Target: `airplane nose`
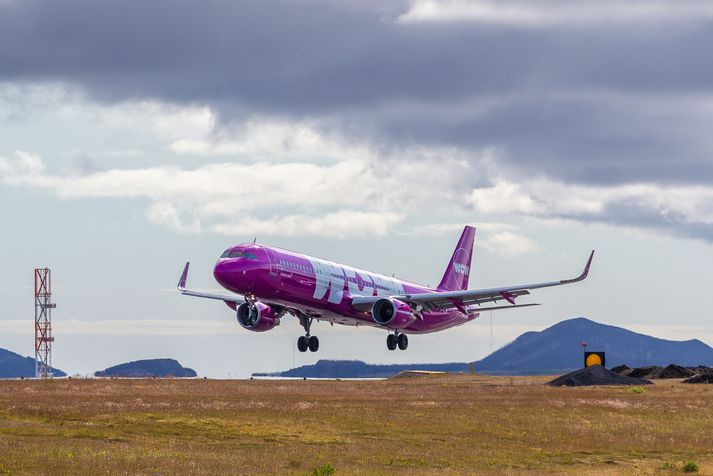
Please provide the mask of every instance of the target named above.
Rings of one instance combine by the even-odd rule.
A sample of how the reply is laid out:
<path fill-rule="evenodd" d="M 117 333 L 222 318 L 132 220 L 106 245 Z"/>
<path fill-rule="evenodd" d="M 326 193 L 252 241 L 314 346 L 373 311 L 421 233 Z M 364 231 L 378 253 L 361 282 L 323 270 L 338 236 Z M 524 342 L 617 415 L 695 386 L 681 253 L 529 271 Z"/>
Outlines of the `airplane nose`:
<path fill-rule="evenodd" d="M 228 277 L 231 273 L 230 269 L 229 262 L 225 261 L 218 261 L 214 267 L 214 271 L 213 272 L 215 280 L 222 285 L 226 283 L 228 279 Z"/>

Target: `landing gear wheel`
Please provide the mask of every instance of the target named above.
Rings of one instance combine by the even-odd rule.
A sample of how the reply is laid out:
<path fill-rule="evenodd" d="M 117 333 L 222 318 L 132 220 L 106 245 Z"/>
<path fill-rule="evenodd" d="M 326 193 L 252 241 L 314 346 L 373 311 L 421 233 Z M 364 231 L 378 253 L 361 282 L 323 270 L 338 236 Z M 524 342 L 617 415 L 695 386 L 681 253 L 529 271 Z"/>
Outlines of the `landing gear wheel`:
<path fill-rule="evenodd" d="M 387 339 L 387 346 L 388 350 L 392 351 L 396 349 L 397 345 L 397 336 L 393 334 L 388 334 Z"/>
<path fill-rule="evenodd" d="M 403 334 L 399 334 L 397 340 L 398 346 L 400 350 L 406 350 L 408 346 L 408 339 L 407 335 Z"/>
<path fill-rule="evenodd" d="M 314 352 L 318 351 L 319 347 L 319 341 L 317 337 L 315 336 L 310 336 L 308 340 L 308 345 L 310 352 Z"/>
<path fill-rule="evenodd" d="M 303 336 L 300 336 L 297 341 L 297 347 L 300 352 L 306 352 L 308 348 L 308 341 L 307 337 Z"/>

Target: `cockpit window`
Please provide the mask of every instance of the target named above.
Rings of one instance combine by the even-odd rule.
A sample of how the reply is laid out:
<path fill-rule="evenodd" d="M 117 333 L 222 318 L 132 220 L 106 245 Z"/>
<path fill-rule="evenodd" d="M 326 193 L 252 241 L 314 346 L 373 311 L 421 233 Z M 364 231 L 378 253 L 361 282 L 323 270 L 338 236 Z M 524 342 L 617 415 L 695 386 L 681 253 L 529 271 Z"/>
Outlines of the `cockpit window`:
<path fill-rule="evenodd" d="M 251 252 L 239 250 L 232 250 L 228 249 L 221 256 L 221 258 L 243 258 L 251 260 L 257 260 L 258 258 L 256 254 Z"/>

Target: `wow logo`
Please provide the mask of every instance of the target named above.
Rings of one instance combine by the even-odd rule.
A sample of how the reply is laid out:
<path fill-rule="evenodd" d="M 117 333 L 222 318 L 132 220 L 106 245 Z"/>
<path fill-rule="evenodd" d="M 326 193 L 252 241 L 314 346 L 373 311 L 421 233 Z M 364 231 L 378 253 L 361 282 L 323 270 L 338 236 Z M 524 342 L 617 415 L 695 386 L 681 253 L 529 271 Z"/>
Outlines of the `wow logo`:
<path fill-rule="evenodd" d="M 469 273 L 470 268 L 469 266 L 462 263 L 456 263 L 458 262 L 454 263 L 454 269 L 456 273 L 461 274 L 468 275 Z"/>

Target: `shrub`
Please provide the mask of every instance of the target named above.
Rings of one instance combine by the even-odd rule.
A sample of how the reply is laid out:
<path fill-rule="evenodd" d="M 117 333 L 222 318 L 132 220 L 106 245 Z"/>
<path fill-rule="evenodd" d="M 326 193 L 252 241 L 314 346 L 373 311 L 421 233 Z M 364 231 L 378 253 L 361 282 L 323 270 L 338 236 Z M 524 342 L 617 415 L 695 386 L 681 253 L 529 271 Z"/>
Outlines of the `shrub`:
<path fill-rule="evenodd" d="M 336 471 L 334 467 L 330 464 L 326 464 L 322 466 L 314 469 L 312 474 L 314 475 L 312 476 L 328 476 L 333 475 Z"/>
<path fill-rule="evenodd" d="M 641 394 L 645 393 L 645 389 L 641 386 L 634 386 L 626 388 L 626 391 L 629 392 L 637 394 Z"/>
<path fill-rule="evenodd" d="M 683 468 L 683 472 L 690 473 L 698 472 L 699 468 L 698 464 L 692 461 L 688 461 L 684 463 Z"/>

